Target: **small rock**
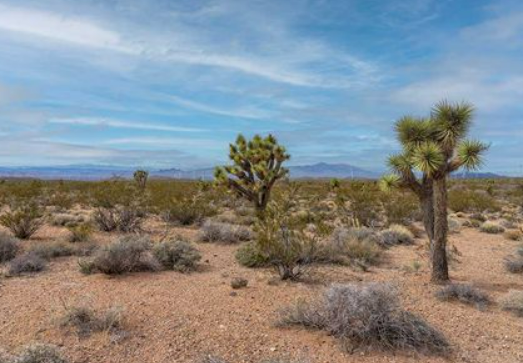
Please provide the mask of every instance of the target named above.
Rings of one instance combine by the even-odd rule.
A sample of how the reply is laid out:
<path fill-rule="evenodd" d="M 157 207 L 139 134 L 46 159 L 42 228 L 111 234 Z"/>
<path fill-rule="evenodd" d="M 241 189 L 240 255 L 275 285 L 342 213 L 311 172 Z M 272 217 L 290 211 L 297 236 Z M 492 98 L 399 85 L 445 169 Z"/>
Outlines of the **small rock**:
<path fill-rule="evenodd" d="M 235 277 L 237 278 L 232 279 L 231 283 L 231 287 L 234 289 L 238 289 L 242 288 L 247 287 L 248 283 L 248 280 L 244 278 L 239 277 Z"/>

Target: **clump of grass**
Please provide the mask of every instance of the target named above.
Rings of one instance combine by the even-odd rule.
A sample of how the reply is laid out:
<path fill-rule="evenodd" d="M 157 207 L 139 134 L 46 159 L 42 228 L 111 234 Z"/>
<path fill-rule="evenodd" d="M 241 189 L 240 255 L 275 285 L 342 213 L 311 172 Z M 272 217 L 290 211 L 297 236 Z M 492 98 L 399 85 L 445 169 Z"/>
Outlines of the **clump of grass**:
<path fill-rule="evenodd" d="M 153 255 L 165 269 L 172 270 L 185 273 L 197 270 L 198 263 L 201 259 L 201 254 L 196 248 L 186 241 L 180 240 L 173 240 L 159 243 L 154 246 L 152 251 Z"/>
<path fill-rule="evenodd" d="M 519 241 L 523 240 L 523 232 L 519 230 L 508 230 L 504 233 L 504 237 L 509 240 L 515 241 Z"/>
<path fill-rule="evenodd" d="M 421 318 L 402 309 L 396 290 L 388 284 L 372 283 L 364 285 L 349 284 L 345 285 L 334 285 L 327 290 L 322 298 L 315 302 L 311 303 L 302 302 L 294 307 L 281 312 L 279 324 L 285 326 L 299 325 L 314 329 L 325 330 L 334 336 L 340 339 L 347 350 L 352 351 L 359 348 L 368 349 L 373 348 L 391 350 L 412 350 L 429 354 L 446 355 L 450 349 L 450 345 L 442 333 L 432 327 Z"/>
<path fill-rule="evenodd" d="M 218 222 L 207 220 L 202 226 L 200 231 L 199 240 L 203 242 L 214 242 L 230 244 L 238 243 L 244 241 L 248 241 L 253 239 L 253 235 L 250 229 L 244 226 Z"/>
<path fill-rule="evenodd" d="M 82 223 L 84 224 L 79 224 L 74 226 L 68 227 L 70 234 L 68 238 L 68 241 L 72 243 L 81 242 L 85 242 L 89 241 L 93 232 L 93 229 L 91 225 L 86 223 Z"/>
<path fill-rule="evenodd" d="M 399 245 L 409 245 L 414 243 L 414 237 L 411 231 L 407 228 L 403 226 L 399 225 L 393 225 L 380 233 L 380 242 L 383 246 L 388 247 Z"/>
<path fill-rule="evenodd" d="M 485 222 L 481 225 L 480 230 L 480 231 L 485 233 L 492 234 L 499 234 L 504 232 L 506 230 L 502 226 L 495 224 L 491 222 Z"/>
<path fill-rule="evenodd" d="M 48 260 L 55 258 L 61 257 L 76 256 L 89 256 L 99 247 L 94 244 L 89 244 L 75 245 L 65 242 L 58 242 L 46 243 L 35 245 L 29 249 L 29 252 L 33 253 L 42 258 Z"/>
<path fill-rule="evenodd" d="M 14 356 L 9 359 L 7 359 L 6 363 L 67 363 L 68 361 L 62 357 L 57 347 L 52 345 L 45 344 L 39 343 L 31 344 L 26 346 L 21 349 L 18 355 Z"/>
<path fill-rule="evenodd" d="M 9 229 L 14 236 L 21 239 L 29 239 L 43 224 L 43 215 L 40 209 L 34 205 L 30 205 L 10 212 L 7 212 L 0 216 L 0 225 L 1 225 Z"/>
<path fill-rule="evenodd" d="M 501 299 L 500 304 L 503 310 L 511 312 L 515 314 L 516 316 L 523 317 L 523 291 L 511 290 Z"/>
<path fill-rule="evenodd" d="M 9 261 L 15 258 L 17 254 L 20 250 L 20 246 L 19 241 L 15 238 L 7 234 L 0 232 L 0 263 L 4 263 Z"/>
<path fill-rule="evenodd" d="M 9 264 L 7 272 L 11 276 L 19 276 L 26 273 L 33 273 L 43 271 L 47 265 L 46 261 L 36 254 L 31 252 L 27 252 L 14 258 Z"/>
<path fill-rule="evenodd" d="M 67 307 L 64 315 L 60 321 L 60 326 L 63 328 L 71 328 L 75 330 L 77 335 L 83 337 L 87 337 L 96 332 L 113 332 L 121 329 L 123 322 L 123 309 L 120 307 L 112 307 L 105 311 L 98 312 L 91 308 L 86 306 L 79 306 Z"/>
<path fill-rule="evenodd" d="M 243 266 L 252 268 L 265 267 L 270 266 L 269 259 L 260 249 L 256 242 L 248 242 L 241 245 L 238 249 L 235 256 L 237 261 Z"/>
<path fill-rule="evenodd" d="M 523 273 L 523 257 L 519 256 L 515 257 L 513 257 L 505 259 L 505 268 L 511 273 Z"/>
<path fill-rule="evenodd" d="M 248 280 L 244 278 L 238 277 L 236 277 L 231 280 L 231 287 L 234 289 L 239 289 L 247 287 L 248 283 Z"/>
<path fill-rule="evenodd" d="M 92 260 L 83 260 L 79 261 L 81 271 L 90 273 L 99 272 L 110 275 L 125 274 L 123 273 L 146 271 L 156 271 L 160 269 L 158 262 L 152 256 L 150 252 L 152 244 L 148 238 L 139 236 L 127 236 L 121 238 L 116 241 L 97 250 Z"/>
<path fill-rule="evenodd" d="M 463 303 L 471 305 L 475 305 L 478 309 L 482 310 L 490 303 L 490 299 L 488 295 L 476 288 L 470 285 L 466 284 L 449 284 L 436 292 L 436 296 L 439 300 L 446 301 L 459 301 Z"/>

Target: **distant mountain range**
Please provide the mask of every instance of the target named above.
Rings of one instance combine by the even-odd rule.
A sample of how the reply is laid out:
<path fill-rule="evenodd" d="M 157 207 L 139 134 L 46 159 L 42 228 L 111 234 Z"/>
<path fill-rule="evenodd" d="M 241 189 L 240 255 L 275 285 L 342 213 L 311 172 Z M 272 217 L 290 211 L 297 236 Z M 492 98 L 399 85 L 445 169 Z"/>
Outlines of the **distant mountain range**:
<path fill-rule="evenodd" d="M 72 165 L 70 166 L 28 167 L 0 167 L 0 177 L 7 178 L 29 178 L 75 180 L 100 180 L 114 178 L 131 178 L 135 168 L 116 166 L 86 165 Z M 290 178 L 312 178 L 316 179 L 325 178 L 338 178 L 375 179 L 379 178 L 380 173 L 370 171 L 347 164 L 332 164 L 321 162 L 316 164 L 296 166 L 289 166 Z M 191 170 L 184 170 L 176 168 L 170 169 L 149 169 L 150 176 L 157 178 L 192 179 L 204 179 L 209 180 L 213 178 L 213 174 L 214 168 L 206 168 Z M 492 173 L 486 173 L 468 172 L 466 173 L 455 173 L 454 178 L 501 178 L 502 176 Z"/>

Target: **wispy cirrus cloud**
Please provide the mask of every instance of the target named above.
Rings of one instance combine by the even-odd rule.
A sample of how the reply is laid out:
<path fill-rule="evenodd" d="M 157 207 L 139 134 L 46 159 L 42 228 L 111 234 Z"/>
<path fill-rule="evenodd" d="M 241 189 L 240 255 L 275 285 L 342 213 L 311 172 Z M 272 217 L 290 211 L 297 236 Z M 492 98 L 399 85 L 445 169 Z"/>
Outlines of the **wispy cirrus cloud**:
<path fill-rule="evenodd" d="M 118 120 L 103 118 L 85 118 L 82 117 L 78 118 L 54 119 L 49 120 L 49 123 L 53 124 L 72 125 L 118 128 L 156 131 L 179 132 L 203 132 L 208 130 L 199 128 L 195 128 L 179 126 L 163 125 L 145 122 L 139 122 Z"/>

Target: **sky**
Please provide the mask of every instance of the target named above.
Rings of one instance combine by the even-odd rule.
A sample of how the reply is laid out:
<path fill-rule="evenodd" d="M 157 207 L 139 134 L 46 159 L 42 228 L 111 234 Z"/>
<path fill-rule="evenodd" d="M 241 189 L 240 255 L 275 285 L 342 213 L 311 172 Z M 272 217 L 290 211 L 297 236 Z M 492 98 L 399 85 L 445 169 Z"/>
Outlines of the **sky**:
<path fill-rule="evenodd" d="M 523 1 L 517 0 L 75 0 L 0 0 L 0 166 L 37 166 L 91 164 L 190 169 L 215 165 L 227 161 L 228 145 L 237 135 L 274 134 L 292 155 L 291 164 L 298 165 L 320 162 L 345 163 L 374 171 L 386 171 L 386 157 L 400 149 L 393 132 L 394 121 L 404 115 L 427 116 L 434 104 L 441 100 L 472 102 L 476 108 L 471 137 L 491 143 L 484 170 L 511 175 L 523 175 Z"/>

